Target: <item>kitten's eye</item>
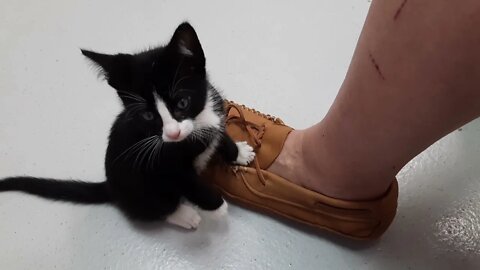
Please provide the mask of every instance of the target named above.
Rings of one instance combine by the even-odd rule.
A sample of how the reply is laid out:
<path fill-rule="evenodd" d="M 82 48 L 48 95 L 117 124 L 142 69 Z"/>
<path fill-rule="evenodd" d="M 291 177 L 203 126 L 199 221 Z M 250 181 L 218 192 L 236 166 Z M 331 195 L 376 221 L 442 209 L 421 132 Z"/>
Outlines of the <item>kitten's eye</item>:
<path fill-rule="evenodd" d="M 146 111 L 148 112 L 143 112 L 142 115 L 143 118 L 148 121 L 153 120 L 154 116 L 152 112 L 150 112 Z"/>
<path fill-rule="evenodd" d="M 180 100 L 179 100 L 177 104 L 177 108 L 181 110 L 184 110 L 188 108 L 190 104 L 190 97 L 185 97 Z"/>

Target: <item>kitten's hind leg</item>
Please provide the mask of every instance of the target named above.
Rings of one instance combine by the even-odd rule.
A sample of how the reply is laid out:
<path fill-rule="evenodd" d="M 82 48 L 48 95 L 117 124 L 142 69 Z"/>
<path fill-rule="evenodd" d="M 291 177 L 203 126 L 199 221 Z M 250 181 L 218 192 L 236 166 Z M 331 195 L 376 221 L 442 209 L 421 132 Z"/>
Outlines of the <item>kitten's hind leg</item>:
<path fill-rule="evenodd" d="M 200 208 L 209 212 L 214 216 L 217 217 L 223 216 L 227 214 L 227 203 L 223 199 L 220 193 L 209 186 L 201 182 L 197 174 L 192 170 L 190 173 L 185 175 L 186 179 L 184 179 L 183 193 L 187 200 L 200 207 Z"/>
<path fill-rule="evenodd" d="M 222 217 L 226 216 L 228 213 L 228 205 L 226 201 L 224 199 L 222 205 L 218 208 L 212 211 L 208 211 L 211 216 L 216 219 L 220 219 Z"/>
<path fill-rule="evenodd" d="M 180 204 L 176 211 L 168 216 L 166 219 L 167 222 L 188 229 L 196 229 L 198 226 L 201 220 L 201 218 L 197 211 L 190 206 L 189 206 L 185 204 Z"/>

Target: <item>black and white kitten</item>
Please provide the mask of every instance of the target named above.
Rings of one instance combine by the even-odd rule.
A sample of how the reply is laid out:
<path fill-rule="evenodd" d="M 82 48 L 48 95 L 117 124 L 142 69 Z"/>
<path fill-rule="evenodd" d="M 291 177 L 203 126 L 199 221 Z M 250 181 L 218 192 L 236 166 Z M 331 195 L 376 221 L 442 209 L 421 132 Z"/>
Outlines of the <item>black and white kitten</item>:
<path fill-rule="evenodd" d="M 184 203 L 185 199 L 205 210 L 212 211 L 216 216 L 227 214 L 227 205 L 219 193 L 200 181 L 199 174 L 206 166 L 213 154 L 218 153 L 227 162 L 247 165 L 254 157 L 253 149 L 245 142 L 234 143 L 226 134 L 224 124 L 225 114 L 222 96 L 209 83 L 206 75 L 204 53 L 194 29 L 187 22 L 179 25 L 168 45 L 149 50 L 138 54 L 123 54 L 109 55 L 82 50 L 83 54 L 95 63 L 110 85 L 115 89 L 123 104 L 123 109 L 112 126 L 105 160 L 106 182 L 94 183 L 27 177 L 13 177 L 0 180 L 0 191 L 21 191 L 47 198 L 87 204 L 104 203 L 114 203 L 130 218 L 148 221 L 165 219 L 169 222 L 185 228 L 196 228 L 201 220 L 197 210 Z"/>

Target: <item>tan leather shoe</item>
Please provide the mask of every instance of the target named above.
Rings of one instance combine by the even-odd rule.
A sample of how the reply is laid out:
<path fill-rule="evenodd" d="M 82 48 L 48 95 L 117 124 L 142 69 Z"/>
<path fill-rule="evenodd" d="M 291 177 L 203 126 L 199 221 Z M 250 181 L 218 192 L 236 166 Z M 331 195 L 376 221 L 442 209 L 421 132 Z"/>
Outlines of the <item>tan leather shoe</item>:
<path fill-rule="evenodd" d="M 218 162 L 212 162 L 203 175 L 204 181 L 209 181 L 215 186 L 229 199 L 250 208 L 276 214 L 295 221 L 352 238 L 365 240 L 377 238 L 382 235 L 391 223 L 396 213 L 398 192 L 397 181 L 394 181 L 386 193 L 376 199 L 365 201 L 349 201 L 332 198 L 304 188 L 294 184 L 287 180 L 266 170 L 278 156 L 288 135 L 293 130 L 279 119 L 271 116 L 232 102 L 226 102 L 226 108 L 228 113 L 226 126 L 227 132 L 234 141 L 246 141 L 255 148 L 256 158 L 249 166 L 226 166 Z"/>

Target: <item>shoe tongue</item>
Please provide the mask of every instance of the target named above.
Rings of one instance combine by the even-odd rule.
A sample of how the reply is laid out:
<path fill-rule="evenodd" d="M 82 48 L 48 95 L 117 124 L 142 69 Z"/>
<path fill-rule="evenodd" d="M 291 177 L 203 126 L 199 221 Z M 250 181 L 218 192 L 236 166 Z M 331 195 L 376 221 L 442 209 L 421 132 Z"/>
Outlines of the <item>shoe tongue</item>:
<path fill-rule="evenodd" d="M 293 129 L 287 126 L 274 124 L 270 124 L 265 127 L 265 132 L 262 140 L 262 144 L 257 154 L 258 161 L 261 169 L 268 169 L 278 156 L 282 149 L 285 141 L 288 135 Z"/>

